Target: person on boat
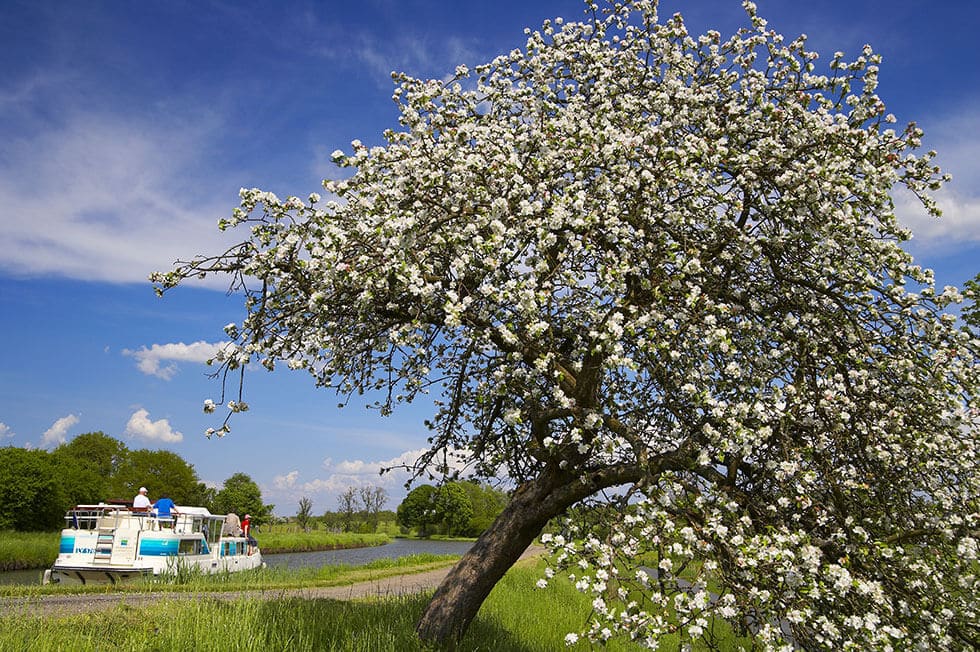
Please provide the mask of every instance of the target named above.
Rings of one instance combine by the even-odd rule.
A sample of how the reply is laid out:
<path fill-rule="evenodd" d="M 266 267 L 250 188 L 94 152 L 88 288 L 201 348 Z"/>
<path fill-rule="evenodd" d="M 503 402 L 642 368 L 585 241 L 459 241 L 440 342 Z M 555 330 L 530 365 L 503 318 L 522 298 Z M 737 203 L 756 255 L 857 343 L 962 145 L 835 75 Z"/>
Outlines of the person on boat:
<path fill-rule="evenodd" d="M 172 527 L 173 520 L 178 512 L 175 503 L 164 493 L 157 501 L 154 506 L 160 524 L 164 527 Z"/>
<path fill-rule="evenodd" d="M 240 536 L 241 532 L 241 523 L 236 513 L 228 513 L 222 526 L 221 532 L 221 536 Z"/>
<path fill-rule="evenodd" d="M 247 541 L 247 554 L 250 555 L 253 553 L 253 548 L 257 546 L 257 542 L 252 535 L 251 530 L 250 515 L 246 513 L 242 522 L 242 532 Z"/>
<path fill-rule="evenodd" d="M 147 487 L 140 487 L 138 492 L 133 501 L 133 507 L 138 510 L 144 511 L 148 511 L 151 506 L 151 502 L 147 494 Z"/>

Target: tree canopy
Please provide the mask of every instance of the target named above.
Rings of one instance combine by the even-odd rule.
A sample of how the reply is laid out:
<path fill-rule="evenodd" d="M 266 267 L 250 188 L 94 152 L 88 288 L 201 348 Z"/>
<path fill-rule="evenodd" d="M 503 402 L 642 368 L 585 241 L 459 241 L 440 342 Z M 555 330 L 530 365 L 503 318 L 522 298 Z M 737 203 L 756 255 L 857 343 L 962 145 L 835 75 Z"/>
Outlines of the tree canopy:
<path fill-rule="evenodd" d="M 980 303 L 977 302 L 980 297 L 980 273 L 975 277 L 965 282 L 965 286 L 964 295 L 970 297 L 970 303 L 963 308 L 962 315 L 965 322 L 980 332 Z"/>
<path fill-rule="evenodd" d="M 415 486 L 397 508 L 396 517 L 398 524 L 404 527 L 417 529 L 420 536 L 428 536 L 435 533 L 446 534 L 453 536 L 478 536 L 488 527 L 508 503 L 505 492 L 473 482 L 447 482 L 438 487 L 426 484 Z"/>
<path fill-rule="evenodd" d="M 185 505 L 199 505 L 204 491 L 193 465 L 187 462 L 180 456 L 172 451 L 162 450 L 137 449 L 128 452 L 120 463 L 111 483 L 111 490 L 116 498 L 130 499 L 135 496 L 141 486 L 147 487 L 152 501 L 165 494 L 177 503 Z"/>
<path fill-rule="evenodd" d="M 408 493 L 406 497 L 398 506 L 396 512 L 397 523 L 404 527 L 417 529 L 421 537 L 430 535 L 429 527 L 440 520 L 435 512 L 435 505 L 434 501 L 435 487 L 428 484 L 423 484 L 415 487 Z"/>
<path fill-rule="evenodd" d="M 92 432 L 79 435 L 71 440 L 56 447 L 51 454 L 62 485 L 66 500 L 65 508 L 71 505 L 93 503 L 112 498 L 122 498 L 124 494 L 117 493 L 113 487 L 120 465 L 129 453 L 128 448 L 121 442 L 101 432 Z"/>
<path fill-rule="evenodd" d="M 50 530 L 62 526 L 66 503 L 62 486 L 58 479 L 57 468 L 46 450 L 28 450 L 17 447 L 2 447 L 0 451 L 0 531 L 7 529 L 22 530 Z"/>
<path fill-rule="evenodd" d="M 977 572 L 980 478 L 978 470 L 977 339 L 947 309 L 961 298 L 956 288 L 934 289 L 933 277 L 900 246 L 910 235 L 897 224 L 890 190 L 906 187 L 939 215 L 930 195 L 944 180 L 915 123 L 898 130 L 877 91 L 880 57 L 868 47 L 850 61 L 837 52 L 819 67 L 803 36 L 785 40 L 746 1 L 747 25 L 736 33 L 690 35 L 680 15 L 661 19 L 655 1 L 630 0 L 591 10 L 583 22 L 548 21 L 520 48 L 444 82 L 396 75 L 400 127 L 386 132 L 384 146 L 353 145 L 333 158 L 350 176 L 323 182 L 331 197 L 281 198 L 266 190 L 242 189 L 240 206 L 219 227 L 248 229 L 244 242 L 220 255 L 195 259 L 153 276 L 161 292 L 188 278 L 228 272 L 245 296 L 245 317 L 226 331 L 236 341 L 217 358 L 226 373 L 251 362 L 307 370 L 318 385 L 346 394 L 376 391 L 384 414 L 428 390 L 438 395 L 426 464 L 451 449 L 467 451 L 478 476 L 505 474 L 519 484 L 509 504 L 437 590 L 418 626 L 422 639 L 442 643 L 460 637 L 491 588 L 551 517 L 592 496 L 617 503 L 596 533 L 582 528 L 552 539 L 558 567 L 569 567 L 580 589 L 595 594 L 593 624 L 581 633 L 598 640 L 625 633 L 652 646 L 669 631 L 687 640 L 708 636 L 710 619 L 722 619 L 766 648 L 965 648 L 979 644 Z M 658 575 L 624 570 L 657 559 Z M 239 396 L 229 411 L 246 409 Z"/>
<path fill-rule="evenodd" d="M 253 523 L 261 524 L 269 520 L 275 505 L 263 504 L 260 488 L 248 474 L 238 472 L 226 479 L 221 490 L 217 492 L 214 501 L 215 510 L 221 513 L 228 513 L 233 512 L 241 516 L 247 513 L 251 516 Z"/>
<path fill-rule="evenodd" d="M 200 481 L 193 466 L 172 451 L 140 449 L 132 451 L 122 442 L 99 431 L 80 435 L 49 452 L 44 450 L 29 450 L 13 447 L 0 448 L 0 529 L 35 530 L 54 529 L 62 525 L 65 511 L 74 505 L 107 501 L 129 502 L 141 486 L 148 487 L 151 501 L 167 493 L 177 504 L 203 506 L 217 513 L 231 510 L 254 515 L 260 523 L 269 517 L 274 506 L 262 504 L 260 487 L 244 473 L 237 473 L 230 477 L 219 493 Z"/>

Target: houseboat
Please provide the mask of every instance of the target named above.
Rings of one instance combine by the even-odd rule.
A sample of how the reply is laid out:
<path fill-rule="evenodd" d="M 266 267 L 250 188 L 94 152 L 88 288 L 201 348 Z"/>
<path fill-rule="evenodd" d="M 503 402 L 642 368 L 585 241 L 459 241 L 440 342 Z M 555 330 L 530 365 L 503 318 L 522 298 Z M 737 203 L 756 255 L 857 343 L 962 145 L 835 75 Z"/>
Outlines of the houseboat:
<path fill-rule="evenodd" d="M 155 576 L 185 570 L 203 573 L 235 572 L 264 566 L 258 545 L 252 544 L 238 531 L 229 534 L 222 531 L 226 516 L 212 514 L 204 507 L 176 506 L 176 513 L 167 518 L 161 518 L 151 511 L 125 506 L 101 503 L 96 505 L 78 505 L 66 513 L 66 525 L 61 534 L 59 554 L 52 568 L 44 572 L 43 583 L 111 584 L 146 576 Z"/>

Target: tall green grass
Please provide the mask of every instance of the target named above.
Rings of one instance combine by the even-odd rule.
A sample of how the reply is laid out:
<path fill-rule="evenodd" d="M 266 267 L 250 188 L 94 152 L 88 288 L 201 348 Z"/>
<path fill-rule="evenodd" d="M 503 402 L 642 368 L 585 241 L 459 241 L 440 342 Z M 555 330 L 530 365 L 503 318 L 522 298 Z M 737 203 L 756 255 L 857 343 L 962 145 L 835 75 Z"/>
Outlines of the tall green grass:
<path fill-rule="evenodd" d="M 0 570 L 12 570 L 36 568 L 41 568 L 52 565 L 58 554 L 60 539 L 60 533 L 43 532 L 25 532 L 3 531 L 0 534 Z"/>
<path fill-rule="evenodd" d="M 209 574 L 191 569 L 182 574 L 162 575 L 155 578 L 145 578 L 142 582 L 129 585 L 120 585 L 119 590 L 150 591 L 267 591 L 305 587 L 321 587 L 342 585 L 388 577 L 395 575 L 410 574 L 448 567 L 458 561 L 459 556 L 421 553 L 394 559 L 384 558 L 373 560 L 365 564 L 356 566 L 341 564 L 291 569 L 279 567 L 270 567 L 246 571 Z"/>
<path fill-rule="evenodd" d="M 256 534 L 262 552 L 268 554 L 284 552 L 300 552 L 373 546 L 386 544 L 392 539 L 387 534 L 379 533 L 337 533 L 318 530 L 313 530 L 309 532 L 281 532 L 273 531 Z"/>
<path fill-rule="evenodd" d="M 429 594 L 394 598 L 373 598 L 355 601 L 290 598 L 221 600 L 208 597 L 193 600 L 167 599 L 148 607 L 116 606 L 107 611 L 69 616 L 43 617 L 31 606 L 8 608 L 0 614 L 0 651 L 121 650 L 263 650 L 373 652 L 378 650 L 423 651 L 413 630 L 428 600 Z M 460 646 L 459 651 L 546 652 L 565 649 L 565 634 L 581 629 L 591 611 L 590 597 L 579 593 L 568 581 L 556 576 L 544 590 L 534 586 L 543 573 L 543 562 L 518 564 L 495 586 Z M 418 555 L 396 560 L 378 560 L 364 566 L 329 566 L 313 569 L 263 569 L 258 571 L 196 576 L 191 574 L 175 580 L 117 587 L 77 587 L 70 592 L 147 591 L 222 591 L 232 593 L 253 590 L 275 591 L 298 587 L 332 586 L 445 566 L 457 559 L 451 556 Z M 736 638 L 722 621 L 712 624 L 720 638 L 715 649 L 749 649 L 748 641 Z M 40 597 L 42 593 L 66 592 L 67 587 L 4 587 L 0 594 Z M 641 649 L 629 641 L 613 639 L 601 649 L 626 652 Z M 661 640 L 661 649 L 681 649 L 678 639 Z M 590 650 L 589 642 L 581 641 L 572 650 Z M 696 641 L 693 650 L 707 649 Z"/>
<path fill-rule="evenodd" d="M 143 609 L 120 605 L 107 611 L 92 614 L 43 618 L 30 610 L 0 615 L 0 650 L 52 652 L 68 649 L 80 651 L 127 650 L 188 650 L 257 651 L 262 650 L 372 652 L 391 650 L 410 652 L 424 650 L 415 637 L 414 628 L 427 602 L 429 595 L 350 601 L 287 598 L 225 601 L 207 599 L 190 601 L 168 600 Z M 459 648 L 463 651 L 542 652 L 565 649 L 564 634 L 581 627 L 590 610 L 589 598 L 559 581 L 552 581 L 546 590 L 533 588 L 541 573 L 540 567 L 521 566 L 513 568 L 492 592 Z M 612 641 L 605 650 L 626 651 L 639 649 L 627 642 Z M 590 649 L 586 643 L 572 649 Z"/>

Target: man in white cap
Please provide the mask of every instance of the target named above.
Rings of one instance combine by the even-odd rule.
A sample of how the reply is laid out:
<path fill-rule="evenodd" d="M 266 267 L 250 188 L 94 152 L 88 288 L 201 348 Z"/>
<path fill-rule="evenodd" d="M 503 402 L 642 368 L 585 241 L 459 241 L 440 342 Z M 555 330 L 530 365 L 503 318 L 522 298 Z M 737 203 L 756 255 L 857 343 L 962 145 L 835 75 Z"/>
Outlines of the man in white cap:
<path fill-rule="evenodd" d="M 146 487 L 140 487 L 139 492 L 133 500 L 133 507 L 142 510 L 149 510 L 151 503 L 147 495 L 147 491 Z"/>

